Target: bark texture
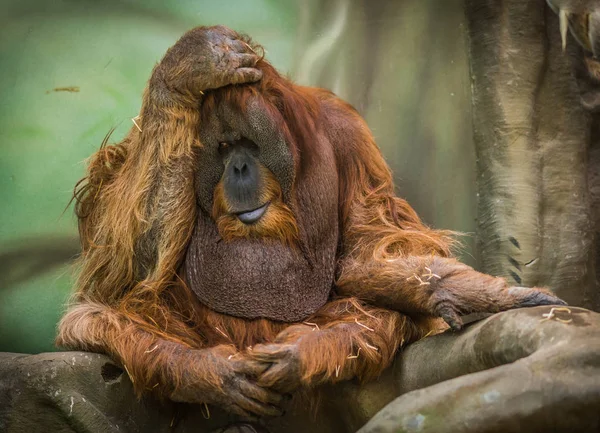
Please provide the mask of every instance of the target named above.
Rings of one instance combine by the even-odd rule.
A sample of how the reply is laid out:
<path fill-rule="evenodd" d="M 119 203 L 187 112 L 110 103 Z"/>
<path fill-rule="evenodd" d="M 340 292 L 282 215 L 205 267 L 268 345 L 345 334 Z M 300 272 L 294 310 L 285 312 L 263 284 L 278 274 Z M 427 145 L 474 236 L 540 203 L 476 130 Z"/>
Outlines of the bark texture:
<path fill-rule="evenodd" d="M 588 173 L 592 118 L 581 102 L 575 66 L 583 54 L 576 41 L 570 39 L 563 53 L 559 19 L 544 0 L 521 1 L 517 0 L 466 0 L 466 14 L 469 28 L 474 138 L 477 152 L 478 196 L 477 246 L 482 272 L 506 277 L 521 286 L 548 286 L 570 304 L 598 310 L 600 306 L 600 293 L 596 279 L 594 248 L 594 220 L 592 216 Z"/>

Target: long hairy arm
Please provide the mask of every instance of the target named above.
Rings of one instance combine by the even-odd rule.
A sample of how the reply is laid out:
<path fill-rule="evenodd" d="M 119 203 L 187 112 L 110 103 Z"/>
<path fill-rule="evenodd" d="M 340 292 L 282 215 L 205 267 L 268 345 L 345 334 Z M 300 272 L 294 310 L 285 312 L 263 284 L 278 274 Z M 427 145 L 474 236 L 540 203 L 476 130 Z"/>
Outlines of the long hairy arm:
<path fill-rule="evenodd" d="M 103 146 L 90 162 L 87 178 L 76 188 L 75 199 L 83 250 L 80 260 L 81 269 L 72 304 L 60 323 L 57 344 L 69 348 L 107 353 L 120 362 L 127 371 L 138 394 L 151 390 L 178 401 L 215 403 L 230 411 L 249 418 L 255 415 L 277 415 L 280 411 L 272 405 L 281 397 L 252 383 L 245 376 L 254 374 L 261 364 L 230 360 L 236 349 L 226 346 L 205 348 L 196 300 L 177 274 L 196 219 L 196 203 L 194 185 L 194 158 L 200 120 L 198 105 L 204 91 L 230 84 L 255 81 L 261 78 L 260 71 L 252 67 L 258 59 L 248 44 L 235 33 L 223 27 L 196 28 L 185 34 L 154 69 L 143 97 L 141 112 L 127 137 L 117 145 Z"/>
<path fill-rule="evenodd" d="M 322 100 L 328 112 L 326 131 L 336 150 L 340 180 L 340 220 L 342 236 L 336 290 L 342 296 L 353 296 L 377 306 L 388 308 L 410 315 L 441 317 L 455 330 L 463 326 L 459 315 L 475 312 L 496 312 L 512 308 L 545 304 L 565 304 L 546 290 L 517 287 L 510 287 L 505 280 L 480 273 L 451 257 L 454 232 L 430 229 L 425 225 L 406 201 L 396 196 L 391 174 L 365 122 L 351 106 L 328 94 Z"/>

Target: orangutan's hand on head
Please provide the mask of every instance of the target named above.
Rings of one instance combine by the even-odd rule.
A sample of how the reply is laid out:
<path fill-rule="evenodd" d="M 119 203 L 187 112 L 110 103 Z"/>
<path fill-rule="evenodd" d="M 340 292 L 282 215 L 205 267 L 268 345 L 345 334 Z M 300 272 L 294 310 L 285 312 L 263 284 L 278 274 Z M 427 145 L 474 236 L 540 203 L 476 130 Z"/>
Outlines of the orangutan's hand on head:
<path fill-rule="evenodd" d="M 233 84 L 255 82 L 261 79 L 263 73 L 255 67 L 260 57 L 249 43 L 239 34 L 223 26 L 212 27 L 198 27 L 189 31 L 180 38 L 175 45 L 170 48 L 154 70 L 150 82 L 150 89 L 162 92 L 154 97 L 169 102 L 173 99 L 194 105 L 205 91 Z"/>

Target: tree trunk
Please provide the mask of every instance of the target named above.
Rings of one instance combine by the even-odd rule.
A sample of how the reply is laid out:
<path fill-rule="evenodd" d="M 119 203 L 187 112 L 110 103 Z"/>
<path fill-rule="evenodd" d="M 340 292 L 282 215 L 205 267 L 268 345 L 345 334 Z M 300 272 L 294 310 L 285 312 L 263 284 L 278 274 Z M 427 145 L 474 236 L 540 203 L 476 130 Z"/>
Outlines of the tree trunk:
<path fill-rule="evenodd" d="M 600 310 L 600 295 L 596 281 L 593 244 L 594 232 L 587 175 L 591 120 L 581 103 L 577 81 L 572 65 L 572 59 L 580 55 L 580 48 L 572 40 L 563 53 L 558 18 L 543 0 L 467 0 L 466 12 L 469 28 L 473 108 L 473 124 L 478 166 L 478 203 L 477 244 L 481 271 L 506 277 L 517 285 L 530 286 L 548 286 L 570 304 Z"/>

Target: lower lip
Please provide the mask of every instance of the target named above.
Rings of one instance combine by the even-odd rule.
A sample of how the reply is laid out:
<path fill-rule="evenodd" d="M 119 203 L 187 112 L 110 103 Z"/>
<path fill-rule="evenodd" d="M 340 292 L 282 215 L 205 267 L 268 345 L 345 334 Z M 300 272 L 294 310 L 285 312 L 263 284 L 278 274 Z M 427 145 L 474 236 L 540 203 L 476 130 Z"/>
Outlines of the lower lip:
<path fill-rule="evenodd" d="M 258 221 L 265 214 L 268 207 L 270 203 L 266 203 L 266 204 L 254 210 L 237 214 L 238 219 L 245 224 L 252 224 Z"/>

